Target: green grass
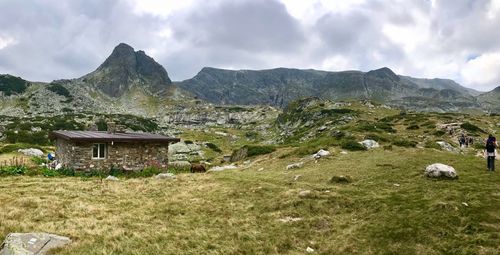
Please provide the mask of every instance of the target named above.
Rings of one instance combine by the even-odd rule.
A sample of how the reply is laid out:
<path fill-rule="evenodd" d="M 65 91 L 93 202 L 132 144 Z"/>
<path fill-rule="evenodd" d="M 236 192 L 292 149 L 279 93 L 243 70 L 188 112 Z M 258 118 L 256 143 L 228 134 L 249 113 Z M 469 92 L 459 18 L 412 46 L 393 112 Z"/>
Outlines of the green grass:
<path fill-rule="evenodd" d="M 498 193 L 499 174 L 486 173 L 484 159 L 425 149 L 398 149 L 391 151 L 380 150 L 350 153 L 308 163 L 301 169 L 285 172 L 286 165 L 299 159 L 293 158 L 264 160 L 243 171 L 228 171 L 206 174 L 181 174 L 173 181 L 144 178 L 124 179 L 117 182 L 103 182 L 95 178 L 65 177 L 2 177 L 0 184 L 0 237 L 12 232 L 49 232 L 71 237 L 74 242 L 68 247 L 56 250 L 61 254 L 304 254 L 307 247 L 312 247 L 319 254 L 498 254 L 500 242 L 500 197 Z M 434 180 L 423 177 L 424 166 L 436 162 L 446 163 L 456 168 L 460 177 L 456 180 Z M 351 183 L 330 182 L 333 176 L 350 176 Z M 311 195 L 304 197 L 297 196 L 300 190 L 311 190 Z M 286 217 L 301 218 L 293 222 L 282 222 Z M 299 180 L 293 181 L 294 175 L 302 175 Z"/>

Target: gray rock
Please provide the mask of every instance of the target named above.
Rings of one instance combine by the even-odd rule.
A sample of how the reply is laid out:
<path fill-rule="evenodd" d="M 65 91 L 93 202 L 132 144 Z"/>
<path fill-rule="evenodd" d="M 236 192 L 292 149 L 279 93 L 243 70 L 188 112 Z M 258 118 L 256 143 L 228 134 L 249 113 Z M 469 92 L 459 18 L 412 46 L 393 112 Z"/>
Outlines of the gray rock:
<path fill-rule="evenodd" d="M 110 175 L 106 177 L 105 180 L 108 181 L 119 181 L 119 179 L 117 177 Z"/>
<path fill-rule="evenodd" d="M 439 163 L 435 163 L 426 167 L 425 171 L 425 175 L 428 177 L 437 178 L 443 177 L 445 178 L 449 178 L 453 179 L 458 177 L 458 176 L 454 168 L 450 166 L 443 164 Z"/>
<path fill-rule="evenodd" d="M 0 255 L 41 255 L 46 254 L 50 249 L 62 247 L 67 245 L 71 243 L 71 240 L 67 237 L 46 233 L 11 233 L 7 235 L 4 241 L 0 247 Z"/>
<path fill-rule="evenodd" d="M 185 153 L 186 154 L 191 152 L 191 149 L 183 142 L 179 142 L 177 143 L 176 143 L 169 145 L 169 153 L 172 154 L 181 154 Z"/>
<path fill-rule="evenodd" d="M 169 163 L 169 167 L 175 168 L 179 170 L 186 171 L 190 170 L 191 168 L 191 163 L 188 161 L 173 161 Z"/>
<path fill-rule="evenodd" d="M 298 168 L 302 168 L 304 164 L 304 162 L 299 162 L 297 163 L 292 164 L 288 165 L 287 164 L 286 170 L 296 169 Z"/>
<path fill-rule="evenodd" d="M 365 141 L 360 142 L 365 148 L 370 149 L 376 148 L 380 147 L 378 143 L 378 142 L 374 141 L 376 140 L 366 139 L 368 140 L 363 140 Z"/>
<path fill-rule="evenodd" d="M 43 157 L 44 155 L 43 151 L 42 151 L 39 149 L 34 148 L 31 148 L 27 149 L 20 149 L 17 151 L 25 155 L 30 156 Z"/>
<path fill-rule="evenodd" d="M 157 175 L 156 174 L 155 179 L 176 179 L 176 176 L 172 173 L 161 173 Z"/>
<path fill-rule="evenodd" d="M 321 157 L 326 157 L 330 155 L 330 152 L 326 150 L 320 149 L 317 153 L 313 154 L 313 156 L 312 157 L 316 159 L 323 158 Z"/>
<path fill-rule="evenodd" d="M 299 192 L 298 195 L 301 198 L 306 198 L 311 196 L 312 195 L 312 191 L 310 190 L 303 190 Z"/>
<path fill-rule="evenodd" d="M 446 151 L 453 152 L 457 152 L 458 150 L 448 143 L 443 141 L 437 141 L 439 142 L 435 142 L 439 145 L 440 145 L 441 149 Z"/>

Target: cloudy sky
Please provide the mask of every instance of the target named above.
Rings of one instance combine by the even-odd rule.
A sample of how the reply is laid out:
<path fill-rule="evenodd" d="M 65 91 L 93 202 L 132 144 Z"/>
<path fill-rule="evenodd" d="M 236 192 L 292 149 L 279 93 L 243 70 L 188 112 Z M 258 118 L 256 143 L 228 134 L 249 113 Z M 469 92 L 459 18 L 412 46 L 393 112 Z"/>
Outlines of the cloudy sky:
<path fill-rule="evenodd" d="M 500 0 L 262 0 L 135 0 L 0 0 L 0 73 L 10 73 L 30 80 L 43 81 L 64 78 L 76 78 L 94 70 L 111 52 L 118 43 L 124 42 L 139 50 L 143 50 L 165 67 L 173 81 L 192 77 L 204 66 L 237 69 L 264 69 L 278 67 L 311 68 L 335 71 L 353 69 L 366 71 L 386 66 L 401 74 L 417 77 L 436 77 L 453 79 L 465 86 L 485 91 L 500 86 Z"/>

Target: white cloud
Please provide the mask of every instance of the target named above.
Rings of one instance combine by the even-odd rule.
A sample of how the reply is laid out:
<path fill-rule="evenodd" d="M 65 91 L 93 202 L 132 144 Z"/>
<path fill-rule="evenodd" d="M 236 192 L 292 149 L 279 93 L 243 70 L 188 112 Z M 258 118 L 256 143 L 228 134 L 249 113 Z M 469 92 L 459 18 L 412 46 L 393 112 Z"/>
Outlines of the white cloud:
<path fill-rule="evenodd" d="M 437 77 L 454 79 L 463 85 L 486 91 L 500 85 L 498 58 L 500 51 L 500 0 L 428 1 L 416 0 L 234 0 L 106 0 L 76 0 L 63 2 L 56 0 L 0 0 L 0 10 L 10 10 L 0 13 L 0 73 L 7 72 L 32 80 L 45 80 L 77 77 L 95 69 L 119 42 L 125 42 L 137 49 L 144 50 L 166 68 L 173 81 L 193 77 L 203 66 L 259 69 L 277 67 L 311 68 L 331 70 L 358 69 L 365 71 L 386 66 L 401 74 L 419 77 Z"/>
<path fill-rule="evenodd" d="M 463 66 L 461 70 L 461 74 L 464 80 L 468 84 L 470 84 L 482 89 L 491 89 L 490 84 L 500 86 L 500 53 L 487 53 L 475 58 L 470 60 Z"/>
<path fill-rule="evenodd" d="M 5 36 L 0 36 L 0 50 L 7 47 L 11 45 L 13 45 L 17 43 L 15 39 L 11 37 Z"/>

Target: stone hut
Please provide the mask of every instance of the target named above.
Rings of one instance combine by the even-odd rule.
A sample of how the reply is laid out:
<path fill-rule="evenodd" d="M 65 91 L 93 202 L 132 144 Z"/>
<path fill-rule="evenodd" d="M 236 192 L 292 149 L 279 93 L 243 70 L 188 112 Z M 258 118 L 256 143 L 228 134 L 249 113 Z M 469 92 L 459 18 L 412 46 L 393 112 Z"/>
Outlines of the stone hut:
<path fill-rule="evenodd" d="M 66 168 L 70 168 L 81 171 L 89 171 L 93 169 L 101 170 L 115 168 L 125 170 L 140 170 L 145 167 L 152 166 L 167 169 L 168 165 L 168 158 L 167 153 L 169 144 L 179 142 L 181 139 L 168 137 L 156 134 L 144 133 L 138 133 L 116 132 L 114 129 L 106 131 L 54 131 L 49 134 L 50 139 L 55 140 L 56 146 L 56 159 Z"/>

